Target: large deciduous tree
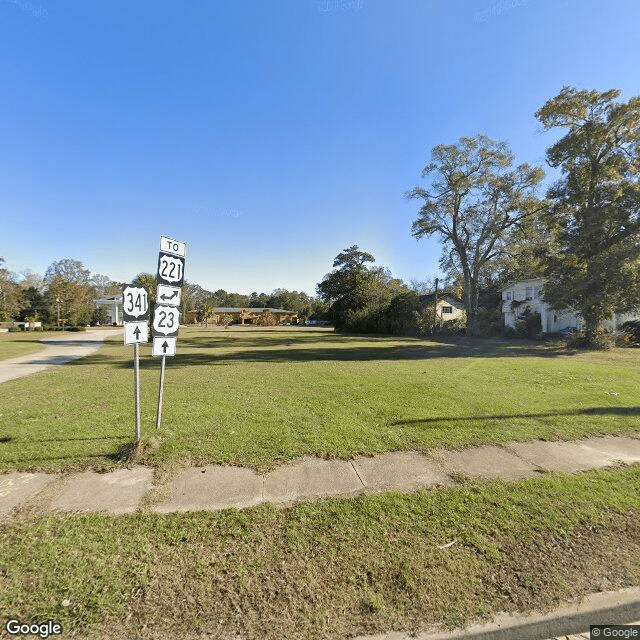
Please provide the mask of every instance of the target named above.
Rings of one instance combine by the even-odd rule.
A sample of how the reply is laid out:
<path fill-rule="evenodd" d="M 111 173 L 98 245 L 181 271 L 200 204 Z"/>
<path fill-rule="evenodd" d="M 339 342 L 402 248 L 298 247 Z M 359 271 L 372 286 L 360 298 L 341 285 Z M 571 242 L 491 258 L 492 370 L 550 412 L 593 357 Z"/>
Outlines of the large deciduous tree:
<path fill-rule="evenodd" d="M 387 270 L 381 267 L 371 269 L 366 266 L 366 262 L 376 262 L 370 253 L 360 251 L 357 245 L 353 245 L 336 256 L 333 264 L 334 270 L 325 276 L 322 282 L 317 285 L 317 291 L 320 298 L 329 306 L 328 315 L 336 327 L 359 331 L 375 331 L 375 314 L 387 307 L 394 294 L 406 289 L 401 281 L 392 278 Z"/>
<path fill-rule="evenodd" d="M 6 261 L 0 257 L 0 321 L 7 321 L 13 319 L 19 312 L 21 308 L 21 290 L 16 280 L 16 275 L 1 266 Z"/>
<path fill-rule="evenodd" d="M 481 134 L 474 137 L 462 137 L 457 144 L 450 145 L 440 144 L 432 149 L 432 162 L 423 169 L 422 177 L 431 177 L 429 188 L 416 187 L 405 195 L 409 198 L 423 200 L 418 217 L 412 224 L 412 234 L 418 239 L 436 234 L 443 243 L 442 267 L 450 271 L 452 267 L 462 275 L 464 286 L 464 297 L 467 314 L 467 333 L 474 334 L 479 330 L 477 324 L 479 283 L 493 267 L 494 261 L 505 253 L 508 246 L 509 238 L 523 221 L 538 212 L 544 206 L 536 196 L 536 188 L 544 177 L 543 169 L 524 163 L 512 169 L 514 158 L 507 142 L 494 141 Z"/>
<path fill-rule="evenodd" d="M 93 301 L 92 288 L 90 282 L 90 271 L 84 268 L 82 262 L 70 259 L 65 259 L 52 263 L 46 271 L 44 280 L 47 286 L 49 299 L 52 310 L 60 309 L 60 317 L 65 323 L 76 324 L 87 324 L 91 319 L 93 312 Z"/>
<path fill-rule="evenodd" d="M 556 308 L 573 307 L 584 319 L 587 336 L 590 341 L 600 323 L 615 312 L 629 311 L 640 306 L 640 97 L 631 98 L 627 103 L 615 102 L 621 91 L 613 90 L 602 92 L 565 87 L 557 96 L 547 102 L 535 115 L 547 130 L 558 128 L 567 130 L 566 134 L 546 152 L 550 166 L 562 169 L 562 177 L 549 189 L 548 196 L 554 203 L 546 220 L 552 232 L 552 241 L 546 268 L 545 298 Z"/>

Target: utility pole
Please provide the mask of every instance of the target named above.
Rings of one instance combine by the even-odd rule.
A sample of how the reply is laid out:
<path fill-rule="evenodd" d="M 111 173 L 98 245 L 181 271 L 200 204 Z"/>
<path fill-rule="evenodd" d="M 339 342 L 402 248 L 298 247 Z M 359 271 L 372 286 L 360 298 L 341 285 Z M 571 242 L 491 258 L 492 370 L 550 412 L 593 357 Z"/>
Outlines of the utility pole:
<path fill-rule="evenodd" d="M 437 277 L 435 280 L 434 308 L 434 320 L 432 328 L 432 337 L 435 336 L 435 332 L 437 316 L 437 307 L 438 285 L 439 281 Z"/>

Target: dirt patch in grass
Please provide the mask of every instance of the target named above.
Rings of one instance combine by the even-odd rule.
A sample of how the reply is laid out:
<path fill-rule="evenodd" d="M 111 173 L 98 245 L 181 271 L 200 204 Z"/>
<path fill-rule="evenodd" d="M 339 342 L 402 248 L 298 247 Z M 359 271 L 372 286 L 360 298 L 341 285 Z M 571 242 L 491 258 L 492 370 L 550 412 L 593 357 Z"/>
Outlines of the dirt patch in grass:
<path fill-rule="evenodd" d="M 640 527 L 637 513 L 633 512 L 617 518 L 611 527 L 584 525 L 571 532 L 560 530 L 537 535 L 529 542 L 525 544 L 511 536 L 499 540 L 497 544 L 505 560 L 494 572 L 483 579 L 486 588 L 505 611 L 525 612 L 549 609 L 555 606 L 561 601 L 578 599 L 590 593 L 620 589 L 640 584 Z"/>
<path fill-rule="evenodd" d="M 153 577 L 130 594 L 127 616 L 117 627 L 123 636 L 113 636 L 113 623 L 101 627 L 92 637 L 167 640 L 178 637 L 185 639 L 241 637 L 248 640 L 327 639 L 400 630 L 414 632 L 449 628 L 476 620 L 487 620 L 499 611 L 523 612 L 548 610 L 565 601 L 578 600 L 588 593 L 640 584 L 640 535 L 635 512 L 615 519 L 607 529 L 583 527 L 566 536 L 543 533 L 525 544 L 514 539 L 503 538 L 497 541 L 503 561 L 494 566 L 480 549 L 454 545 L 427 558 L 422 550 L 397 549 L 396 563 L 376 562 L 370 554 L 352 555 L 337 553 L 327 562 L 321 561 L 326 549 L 287 551 L 286 533 L 280 530 L 275 537 L 266 536 L 262 552 L 268 561 L 269 571 L 244 563 L 243 543 L 227 556 L 227 565 L 208 580 L 200 580 L 193 560 L 175 555 L 165 557 L 161 569 L 153 569 Z"/>

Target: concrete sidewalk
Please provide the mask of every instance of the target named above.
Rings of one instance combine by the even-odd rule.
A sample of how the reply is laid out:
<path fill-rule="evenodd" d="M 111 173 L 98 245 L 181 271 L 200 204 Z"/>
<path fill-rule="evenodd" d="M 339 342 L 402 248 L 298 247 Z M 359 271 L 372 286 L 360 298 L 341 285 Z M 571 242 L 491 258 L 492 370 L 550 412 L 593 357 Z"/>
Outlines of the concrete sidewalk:
<path fill-rule="evenodd" d="M 60 365 L 87 356 L 97 351 L 103 345 L 103 341 L 108 337 L 116 335 L 123 335 L 123 327 L 94 330 L 85 332 L 61 333 L 59 337 L 42 339 L 41 342 L 46 345 L 44 349 L 35 353 L 28 354 L 5 360 L 0 360 L 0 383 L 33 374 L 53 366 Z"/>
<path fill-rule="evenodd" d="M 539 441 L 472 447 L 462 450 L 436 449 L 428 455 L 412 452 L 392 452 L 369 457 L 360 456 L 350 461 L 306 457 L 263 474 L 241 467 L 214 465 L 184 469 L 171 481 L 163 485 L 154 484 L 154 469 L 138 466 L 105 473 L 87 472 L 66 474 L 13 472 L 0 475 L 0 515 L 10 516 L 13 509 L 37 503 L 37 512 L 108 512 L 120 515 L 138 511 L 146 495 L 145 507 L 163 513 L 250 507 L 263 503 L 285 506 L 300 501 L 336 496 L 348 496 L 392 490 L 405 491 L 454 486 L 460 474 L 477 478 L 516 480 L 553 471 L 572 473 L 619 464 L 640 463 L 640 432 L 631 436 L 600 436 L 569 442 L 553 442 Z"/>
<path fill-rule="evenodd" d="M 461 450 L 437 449 L 427 456 L 414 452 L 393 452 L 370 457 L 360 456 L 351 461 L 329 460 L 307 457 L 264 474 L 245 468 L 214 465 L 185 469 L 165 485 L 154 485 L 154 469 L 140 466 L 104 473 L 91 472 L 64 474 L 13 472 L 0 475 L 0 518 L 8 520 L 17 515 L 32 517 L 45 513 L 104 512 L 121 515 L 144 509 L 162 513 L 249 507 L 266 502 L 286 506 L 299 501 L 334 496 L 348 496 L 392 490 L 406 491 L 455 486 L 461 474 L 479 478 L 516 480 L 552 471 L 575 472 L 621 464 L 640 463 L 640 436 L 639 432 L 629 436 L 600 436 L 568 442 L 550 442 L 538 441 L 474 447 Z M 589 638 L 589 624 L 629 624 L 640 619 L 640 589 L 634 588 L 608 594 L 595 594 L 579 603 L 537 616 L 500 616 L 491 623 L 449 633 L 431 631 L 417 634 L 395 631 L 351 640 L 459 640 L 575 640 Z"/>

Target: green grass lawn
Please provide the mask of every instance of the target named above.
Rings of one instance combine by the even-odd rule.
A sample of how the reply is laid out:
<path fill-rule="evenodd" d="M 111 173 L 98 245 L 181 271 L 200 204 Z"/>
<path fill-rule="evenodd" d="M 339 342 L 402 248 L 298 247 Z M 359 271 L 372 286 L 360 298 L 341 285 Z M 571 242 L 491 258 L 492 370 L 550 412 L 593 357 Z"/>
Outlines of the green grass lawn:
<path fill-rule="evenodd" d="M 55 335 L 55 332 L 30 332 L 4 332 L 0 333 L 0 360 L 3 360 L 39 351 L 46 347 L 39 341 L 45 337 L 51 337 Z"/>
<path fill-rule="evenodd" d="M 468 340 L 441 342 L 404 338 L 343 336 L 323 329 L 286 328 L 269 330 L 234 327 L 223 329 L 181 328 L 176 357 L 167 359 L 162 429 L 156 433 L 155 420 L 160 360 L 151 356 L 147 344 L 141 350 L 143 462 L 154 465 L 235 463 L 264 469 L 306 454 L 348 458 L 359 454 L 530 439 L 567 439 L 599 433 L 637 433 L 640 413 L 640 350 L 620 349 L 604 352 L 567 353 L 561 349 L 528 343 Z M 97 354 L 53 370 L 3 384 L 0 399 L 0 469 L 110 468 L 118 464 L 134 435 L 133 348 L 111 340 Z"/>
<path fill-rule="evenodd" d="M 52 515 L 0 523 L 0 612 L 24 621 L 52 619 L 62 624 L 65 634 L 117 640 L 126 638 L 183 639 L 230 637 L 237 632 L 249 640 L 318 640 L 400 629 L 417 630 L 434 623 L 454 626 L 491 617 L 500 611 L 544 610 L 587 593 L 640 584 L 640 465 L 625 468 L 593 471 L 574 475 L 557 474 L 510 483 L 501 481 L 411 493 L 389 493 L 300 504 L 286 510 L 267 505 L 241 511 L 233 509 L 218 513 L 105 515 Z"/>

